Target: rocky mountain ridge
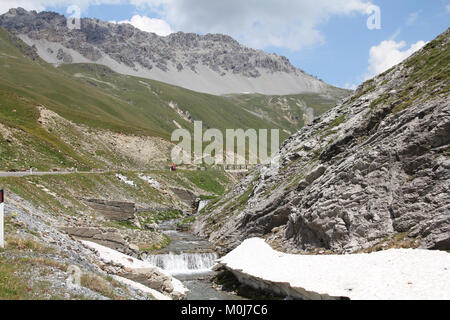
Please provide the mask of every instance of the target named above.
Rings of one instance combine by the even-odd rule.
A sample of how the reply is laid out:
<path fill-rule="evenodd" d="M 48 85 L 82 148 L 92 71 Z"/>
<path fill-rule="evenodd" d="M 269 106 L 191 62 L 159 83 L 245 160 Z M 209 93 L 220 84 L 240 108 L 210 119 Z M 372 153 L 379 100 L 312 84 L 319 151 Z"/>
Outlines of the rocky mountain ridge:
<path fill-rule="evenodd" d="M 280 150 L 280 167 L 259 167 L 223 198 L 209 205 L 194 225 L 194 232 L 208 237 L 226 252 L 250 237 L 265 237 L 274 248 L 290 252 L 355 252 L 363 250 L 376 250 L 392 247 L 417 247 L 450 250 L 450 200 L 448 196 L 450 189 L 450 114 L 449 92 L 450 74 L 450 28 L 436 39 L 405 61 L 360 86 L 354 94 L 285 141 Z"/>
<path fill-rule="evenodd" d="M 101 21 L 97 19 L 83 18 L 80 22 L 81 29 L 68 29 L 66 17 L 57 13 L 28 11 L 21 8 L 11 9 L 0 17 L 0 26 L 17 35 L 30 46 L 34 46 L 40 57 L 50 63 L 60 64 L 65 63 L 96 63 L 106 65 L 120 73 L 139 76 L 181 86 L 196 91 L 217 94 L 241 93 L 245 92 L 267 94 L 290 94 L 312 92 L 325 94 L 334 88 L 301 70 L 294 67 L 287 58 L 245 47 L 229 36 L 218 34 L 199 35 L 191 33 L 178 32 L 165 37 L 142 31 L 128 24 L 116 24 Z"/>

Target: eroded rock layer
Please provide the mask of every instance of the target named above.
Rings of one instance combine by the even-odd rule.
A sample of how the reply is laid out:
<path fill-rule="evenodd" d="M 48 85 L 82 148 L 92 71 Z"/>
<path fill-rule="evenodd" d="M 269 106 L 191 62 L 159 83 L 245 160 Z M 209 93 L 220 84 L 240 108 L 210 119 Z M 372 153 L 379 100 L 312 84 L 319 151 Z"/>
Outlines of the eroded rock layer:
<path fill-rule="evenodd" d="M 289 251 L 331 250 L 335 252 L 352 252 L 373 247 L 417 247 L 450 250 L 450 109 L 449 94 L 450 66 L 449 29 L 404 62 L 360 86 L 352 97 L 347 98 L 330 111 L 288 139 L 281 147 L 279 167 L 271 166 L 257 168 L 221 200 L 210 205 L 194 226 L 196 232 L 207 236 L 227 251 L 237 246 L 245 239 L 255 236 L 267 238 L 273 246 Z"/>

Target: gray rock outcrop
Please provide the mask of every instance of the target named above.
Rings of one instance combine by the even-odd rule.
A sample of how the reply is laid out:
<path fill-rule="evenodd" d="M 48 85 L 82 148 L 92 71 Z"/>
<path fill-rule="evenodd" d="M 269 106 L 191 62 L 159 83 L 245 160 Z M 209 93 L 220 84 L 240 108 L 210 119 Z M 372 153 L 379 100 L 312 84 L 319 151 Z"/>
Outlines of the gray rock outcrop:
<path fill-rule="evenodd" d="M 108 219 L 118 221 L 124 221 L 131 220 L 135 219 L 136 208 L 134 203 L 123 202 L 115 201 L 111 201 L 99 199 L 84 199 L 83 202 L 87 205 L 95 210 L 102 215 Z"/>
<path fill-rule="evenodd" d="M 60 229 L 67 234 L 78 239 L 85 240 L 97 243 L 115 250 L 119 250 L 125 253 L 129 247 L 127 240 L 123 236 L 117 229 L 111 228 L 84 227 L 76 228 L 78 227 L 64 227 Z"/>
<path fill-rule="evenodd" d="M 207 236 L 225 251 L 232 249 L 249 237 L 264 237 L 276 248 L 291 252 L 320 250 L 330 250 L 334 252 L 353 252 L 379 245 L 397 247 L 399 239 L 416 239 L 422 248 L 450 250 L 450 122 L 449 75 L 450 31 L 448 30 L 402 63 L 360 86 L 356 93 L 288 139 L 281 147 L 279 168 L 259 167 L 223 198 L 197 219 L 193 229 L 196 233 Z"/>
<path fill-rule="evenodd" d="M 148 287 L 168 294 L 172 294 L 174 290 L 171 277 L 161 272 L 156 268 L 142 268 L 138 269 L 134 269 L 129 272 L 122 274 L 122 276 L 131 280 L 142 284 Z"/>
<path fill-rule="evenodd" d="M 197 195 L 186 189 L 177 188 L 171 187 L 171 190 L 181 201 L 190 206 L 194 206 L 193 205 L 197 197 Z"/>
<path fill-rule="evenodd" d="M 66 17 L 57 13 L 28 11 L 21 8 L 11 9 L 0 17 L 0 26 L 17 35 L 27 44 L 36 46 L 38 54 L 47 62 L 56 64 L 67 63 L 94 63 L 106 65 L 117 72 L 158 80 L 197 91 L 218 94 L 253 92 L 265 94 L 289 94 L 309 92 L 327 94 L 337 89 L 295 67 L 284 57 L 245 47 L 229 36 L 218 34 L 201 35 L 190 33 L 177 32 L 163 38 L 153 33 L 143 32 L 129 24 L 117 24 L 105 22 L 95 19 L 84 18 L 80 20 L 80 29 L 68 29 Z"/>

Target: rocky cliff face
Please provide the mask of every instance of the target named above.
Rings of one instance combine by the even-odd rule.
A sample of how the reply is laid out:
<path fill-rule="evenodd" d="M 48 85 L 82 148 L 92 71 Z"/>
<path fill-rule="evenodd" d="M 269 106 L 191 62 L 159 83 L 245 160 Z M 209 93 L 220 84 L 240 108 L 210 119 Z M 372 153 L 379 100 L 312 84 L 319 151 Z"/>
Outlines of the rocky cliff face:
<path fill-rule="evenodd" d="M 344 101 L 290 138 L 280 147 L 280 168 L 261 167 L 254 171 L 221 200 L 211 204 L 197 221 L 194 227 L 195 232 L 208 236 L 227 252 L 245 239 L 253 236 L 264 237 L 275 247 L 291 252 L 314 251 L 354 252 L 362 249 L 405 246 L 450 250 L 450 128 L 449 71 L 450 59 L 450 29 L 407 60 L 359 87 L 355 94 Z"/>
<path fill-rule="evenodd" d="M 309 92 L 327 93 L 332 87 L 294 67 L 286 58 L 245 47 L 230 37 L 219 34 L 200 35 L 178 32 L 165 37 L 141 31 L 128 24 L 115 24 L 87 18 L 81 20 L 81 28 L 70 30 L 67 26 L 67 20 L 64 16 L 51 12 L 31 12 L 18 8 L 0 16 L 0 26 L 17 35 L 28 44 L 35 47 L 39 55 L 48 62 L 58 64 L 64 63 L 89 62 L 107 65 L 114 70 L 121 73 L 140 76 L 182 86 L 196 91 L 217 94 L 252 92 L 267 94 L 289 94 Z"/>

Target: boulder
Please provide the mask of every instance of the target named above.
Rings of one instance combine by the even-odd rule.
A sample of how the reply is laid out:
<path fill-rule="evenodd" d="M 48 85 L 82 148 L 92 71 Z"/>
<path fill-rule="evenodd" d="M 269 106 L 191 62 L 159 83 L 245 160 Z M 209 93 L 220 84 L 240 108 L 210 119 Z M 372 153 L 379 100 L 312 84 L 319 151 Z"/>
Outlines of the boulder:
<path fill-rule="evenodd" d="M 139 252 L 140 251 L 139 246 L 138 246 L 134 244 L 129 244 L 129 249 L 135 252 Z"/>
<path fill-rule="evenodd" d="M 150 224 L 146 224 L 145 226 L 145 229 L 152 231 L 158 231 L 159 229 L 159 228 L 158 224 L 154 223 Z"/>
<path fill-rule="evenodd" d="M 60 229 L 60 230 L 77 239 L 91 241 L 105 246 L 112 249 L 117 250 L 123 251 L 129 248 L 128 243 L 119 230 L 112 228 L 107 228 L 85 227 L 78 228 L 76 227 L 64 227 Z"/>
<path fill-rule="evenodd" d="M 139 268 L 135 269 L 132 269 L 131 272 L 127 272 L 121 276 L 142 284 L 152 289 L 170 294 L 174 291 L 174 287 L 172 283 L 172 277 L 169 276 L 163 273 L 156 268 Z"/>

